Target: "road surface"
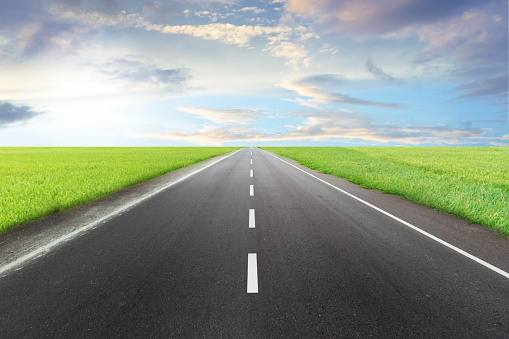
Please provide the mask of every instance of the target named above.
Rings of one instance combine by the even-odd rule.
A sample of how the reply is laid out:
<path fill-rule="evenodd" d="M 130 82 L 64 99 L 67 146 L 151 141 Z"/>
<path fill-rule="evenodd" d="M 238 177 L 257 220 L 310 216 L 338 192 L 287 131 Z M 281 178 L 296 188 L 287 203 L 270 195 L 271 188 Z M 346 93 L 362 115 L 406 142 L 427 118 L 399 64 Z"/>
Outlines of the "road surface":
<path fill-rule="evenodd" d="M 0 276 L 0 338 L 38 337 L 74 338 L 79 337 L 224 338 L 316 338 L 320 337 L 375 338 L 497 338 L 509 337 L 509 278 L 479 262 L 484 262 L 504 272 L 509 272 L 509 242 L 492 231 L 391 195 L 364 189 L 340 179 L 318 173 L 259 149 L 246 148 L 109 218 L 96 227 L 51 248 L 42 255 L 7 270 Z M 480 260 L 475 260 L 393 218 L 397 217 Z M 343 190 L 382 210 L 375 209 L 335 188 Z M 16 240 L 0 236 L 0 244 Z"/>

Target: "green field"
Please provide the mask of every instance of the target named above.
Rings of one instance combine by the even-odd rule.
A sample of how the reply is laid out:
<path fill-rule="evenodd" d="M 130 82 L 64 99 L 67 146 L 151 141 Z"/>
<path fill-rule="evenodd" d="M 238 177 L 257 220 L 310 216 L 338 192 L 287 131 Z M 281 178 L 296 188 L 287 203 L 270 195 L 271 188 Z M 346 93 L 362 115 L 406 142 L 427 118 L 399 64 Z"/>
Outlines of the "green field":
<path fill-rule="evenodd" d="M 45 148 L 1 147 L 0 152 L 0 234 L 8 229 L 34 219 L 90 201 L 135 184 L 178 169 L 215 156 L 230 152 L 238 148 L 226 147 L 176 147 L 154 148 L 118 148 L 114 147 L 86 148 Z"/>
<path fill-rule="evenodd" d="M 472 222 L 481 224 L 497 230 L 503 234 L 509 235 L 509 149 L 505 147 L 408 147 L 401 148 L 384 147 L 264 147 L 264 149 L 295 160 L 308 167 L 322 172 L 345 178 L 366 188 L 379 189 L 384 192 L 398 195 L 435 209 L 456 215 Z"/>

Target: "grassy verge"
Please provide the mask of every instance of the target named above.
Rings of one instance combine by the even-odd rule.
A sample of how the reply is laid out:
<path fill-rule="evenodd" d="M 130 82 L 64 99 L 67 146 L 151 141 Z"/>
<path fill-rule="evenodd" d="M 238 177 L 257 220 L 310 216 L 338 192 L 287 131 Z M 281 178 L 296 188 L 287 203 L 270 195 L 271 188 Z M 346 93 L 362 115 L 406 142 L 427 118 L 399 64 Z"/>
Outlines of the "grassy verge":
<path fill-rule="evenodd" d="M 398 195 L 435 209 L 456 215 L 472 222 L 481 224 L 497 230 L 503 234 L 509 235 L 509 151 L 507 147 L 431 147 L 427 148 L 415 147 L 404 148 L 382 147 L 263 147 L 277 154 L 291 158 L 308 167 L 326 173 L 341 177 L 367 188 L 379 189 L 384 192 Z"/>
<path fill-rule="evenodd" d="M 0 153 L 0 232 L 34 219 L 90 201 L 135 184 L 198 162 L 237 149 L 230 147 L 210 147 L 128 148 L 33 148 L 1 147 Z"/>

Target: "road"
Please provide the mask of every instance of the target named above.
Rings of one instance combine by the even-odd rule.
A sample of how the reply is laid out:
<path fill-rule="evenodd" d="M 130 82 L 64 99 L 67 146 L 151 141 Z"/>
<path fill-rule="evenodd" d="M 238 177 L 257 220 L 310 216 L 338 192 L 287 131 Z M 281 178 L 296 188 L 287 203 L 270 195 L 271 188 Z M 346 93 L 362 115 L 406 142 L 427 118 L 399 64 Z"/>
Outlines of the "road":
<path fill-rule="evenodd" d="M 509 272 L 509 241 L 484 228 L 391 195 L 364 189 L 340 179 L 314 172 L 286 159 L 289 164 L 263 150 L 246 148 L 120 213 L 35 259 L 9 270 L 0 277 L 0 338 L 45 337 L 74 338 L 78 337 L 233 338 L 315 338 L 319 337 L 376 338 L 497 338 L 509 337 L 509 278 L 495 271 L 317 179 L 321 179 L 502 270 Z"/>

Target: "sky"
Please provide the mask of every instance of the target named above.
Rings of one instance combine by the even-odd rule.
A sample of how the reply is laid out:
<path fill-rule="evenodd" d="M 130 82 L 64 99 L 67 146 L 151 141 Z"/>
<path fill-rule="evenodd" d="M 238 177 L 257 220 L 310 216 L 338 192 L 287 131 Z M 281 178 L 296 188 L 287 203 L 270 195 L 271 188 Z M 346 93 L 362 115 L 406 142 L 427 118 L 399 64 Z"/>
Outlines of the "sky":
<path fill-rule="evenodd" d="M 507 0 L 215 0 L 0 0 L 0 146 L 427 146 L 508 146 L 508 4 Z"/>

